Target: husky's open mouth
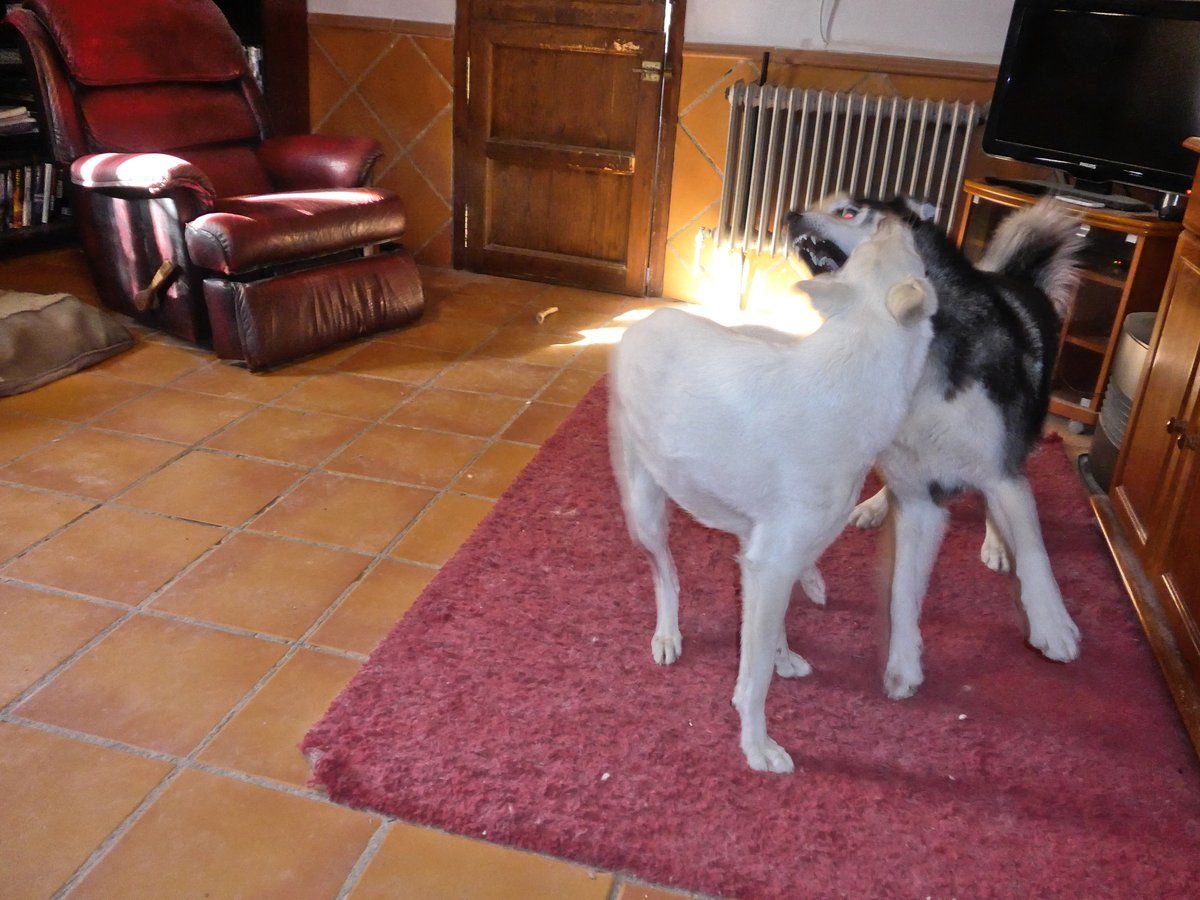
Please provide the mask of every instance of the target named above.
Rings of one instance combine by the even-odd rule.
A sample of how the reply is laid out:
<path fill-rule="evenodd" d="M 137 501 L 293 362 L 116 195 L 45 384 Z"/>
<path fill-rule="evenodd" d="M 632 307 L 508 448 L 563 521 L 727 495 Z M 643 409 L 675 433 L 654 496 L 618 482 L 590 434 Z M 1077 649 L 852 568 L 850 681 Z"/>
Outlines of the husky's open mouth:
<path fill-rule="evenodd" d="M 803 233 L 796 237 L 793 245 L 798 256 L 808 267 L 814 275 L 837 271 L 846 261 L 847 255 L 833 242 L 810 233 Z"/>

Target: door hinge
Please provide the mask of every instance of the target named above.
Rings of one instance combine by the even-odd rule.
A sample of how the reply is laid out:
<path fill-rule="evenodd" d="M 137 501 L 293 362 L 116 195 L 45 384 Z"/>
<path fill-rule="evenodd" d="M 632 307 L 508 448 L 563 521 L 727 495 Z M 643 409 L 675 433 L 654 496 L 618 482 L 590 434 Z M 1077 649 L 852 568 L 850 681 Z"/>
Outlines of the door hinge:
<path fill-rule="evenodd" d="M 467 248 L 469 241 L 469 206 L 464 206 L 463 215 L 463 232 L 462 247 Z"/>
<path fill-rule="evenodd" d="M 465 101 L 469 104 L 471 92 L 471 58 L 468 54 L 466 58 L 465 89 Z"/>
<path fill-rule="evenodd" d="M 662 62 L 651 60 L 643 60 L 640 66 L 633 69 L 634 72 L 640 73 L 643 81 L 658 82 L 664 73 L 664 68 Z"/>

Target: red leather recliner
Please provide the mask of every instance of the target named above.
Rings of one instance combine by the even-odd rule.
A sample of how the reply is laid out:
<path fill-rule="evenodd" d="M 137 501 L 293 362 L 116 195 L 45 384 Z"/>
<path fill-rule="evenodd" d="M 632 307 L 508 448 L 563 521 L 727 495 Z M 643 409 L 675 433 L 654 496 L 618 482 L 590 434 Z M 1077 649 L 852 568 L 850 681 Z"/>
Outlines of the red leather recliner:
<path fill-rule="evenodd" d="M 403 206 L 393 193 L 363 186 L 382 150 L 372 140 L 309 135 L 272 137 L 263 98 L 249 74 L 240 43 L 218 8 L 208 0 L 30 0 L 7 18 L 22 36 L 28 59 L 36 73 L 51 150 L 57 162 L 71 165 L 72 195 L 85 251 L 105 304 L 194 343 L 211 342 L 221 358 L 244 360 L 252 370 L 265 368 L 348 339 L 405 324 L 419 316 L 424 302 L 416 265 L 396 242 L 406 228 Z"/>

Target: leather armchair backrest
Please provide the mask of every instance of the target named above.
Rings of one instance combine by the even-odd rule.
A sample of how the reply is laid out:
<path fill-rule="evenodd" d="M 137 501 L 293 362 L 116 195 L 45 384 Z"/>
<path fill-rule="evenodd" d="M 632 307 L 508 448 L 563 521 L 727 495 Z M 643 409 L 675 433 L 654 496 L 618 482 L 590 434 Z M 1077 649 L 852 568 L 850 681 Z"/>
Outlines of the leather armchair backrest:
<path fill-rule="evenodd" d="M 204 170 L 220 196 L 268 192 L 273 189 L 253 150 L 270 132 L 262 98 L 248 71 L 239 40 L 218 8 L 209 0 L 123 0 L 113 3 L 90 0 L 28 0 L 26 8 L 9 16 L 24 38 L 37 72 L 47 126 L 56 158 L 65 164 L 84 154 L 100 152 L 164 152 L 180 157 Z"/>

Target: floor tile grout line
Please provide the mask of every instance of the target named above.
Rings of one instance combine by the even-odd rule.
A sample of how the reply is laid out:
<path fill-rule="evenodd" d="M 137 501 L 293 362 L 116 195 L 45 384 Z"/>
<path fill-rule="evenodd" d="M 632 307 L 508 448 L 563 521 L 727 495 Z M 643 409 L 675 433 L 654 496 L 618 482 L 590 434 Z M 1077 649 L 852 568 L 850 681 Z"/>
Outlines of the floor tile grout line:
<path fill-rule="evenodd" d="M 376 855 L 392 828 L 393 820 L 385 818 L 374 832 L 343 882 L 336 896 L 336 900 L 345 900 L 353 889 L 357 886 L 363 875 Z"/>

